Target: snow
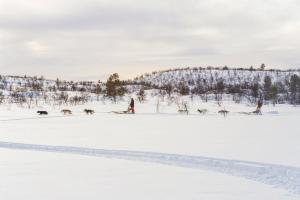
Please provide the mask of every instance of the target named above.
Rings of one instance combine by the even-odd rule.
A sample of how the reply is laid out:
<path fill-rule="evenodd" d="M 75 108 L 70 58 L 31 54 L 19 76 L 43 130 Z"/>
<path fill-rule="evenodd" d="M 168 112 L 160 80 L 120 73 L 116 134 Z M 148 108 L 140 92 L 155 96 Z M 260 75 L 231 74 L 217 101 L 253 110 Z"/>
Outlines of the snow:
<path fill-rule="evenodd" d="M 208 69 L 201 69 L 195 68 L 197 69 L 180 69 L 176 70 L 162 71 L 155 73 L 145 75 L 139 78 L 137 82 L 143 82 L 154 85 L 161 86 L 166 84 L 170 84 L 175 85 L 181 82 L 191 83 L 191 81 L 195 83 L 198 81 L 206 80 L 208 82 L 212 81 L 212 84 L 216 84 L 218 80 L 223 80 L 225 84 L 229 84 L 233 85 L 238 84 L 247 84 L 257 82 L 261 84 L 266 76 L 270 76 L 274 82 L 283 82 L 290 79 L 293 74 L 300 75 L 300 70 L 282 71 L 268 71 L 256 70 L 252 71 L 244 69 L 245 70 L 233 69 L 224 70 Z"/>
<path fill-rule="evenodd" d="M 276 200 L 285 199 L 297 199 L 297 196 L 289 194 L 282 190 L 278 189 L 275 190 L 267 185 L 251 181 L 245 181 L 244 179 L 200 170 L 192 170 L 183 168 L 138 162 L 100 158 L 39 152 L 1 150 L 0 155 L 1 159 L 0 172 L 1 179 L 0 184 L 1 199 L 43 199 L 47 200 L 58 199 L 70 199 L 74 200 L 87 199 L 174 199 L 206 199 L 210 200 L 225 199 L 244 199 L 248 200 L 257 199 L 272 199 Z"/>
<path fill-rule="evenodd" d="M 203 103 L 197 100 L 189 101 L 190 115 L 178 114 L 176 105 L 170 104 L 166 101 L 160 103 L 160 113 L 156 113 L 156 99 L 154 98 L 143 104 L 136 102 L 136 115 L 118 115 L 109 112 L 127 109 L 127 100 L 116 104 L 97 102 L 71 108 L 74 114 L 70 116 L 63 116 L 60 112 L 60 108 L 43 108 L 49 110 L 49 116 L 37 116 L 36 109 L 26 109 L 5 105 L 0 106 L 0 196 L 5 200 L 26 199 L 150 199 L 220 199 L 224 200 L 241 199 L 281 199 L 292 200 L 300 198 L 300 160 L 298 154 L 300 150 L 299 141 L 300 137 L 299 129 L 300 108 L 289 105 L 271 106 L 263 106 L 263 115 L 243 115 L 238 112 L 249 112 L 255 109 L 253 105 L 235 104 L 226 101 L 220 108 L 215 102 Z M 227 117 L 220 116 L 216 111 L 225 108 L 231 112 Z M 85 108 L 95 109 L 96 114 L 87 116 L 81 111 Z M 196 108 L 208 108 L 208 114 L 202 115 L 197 113 Z"/>

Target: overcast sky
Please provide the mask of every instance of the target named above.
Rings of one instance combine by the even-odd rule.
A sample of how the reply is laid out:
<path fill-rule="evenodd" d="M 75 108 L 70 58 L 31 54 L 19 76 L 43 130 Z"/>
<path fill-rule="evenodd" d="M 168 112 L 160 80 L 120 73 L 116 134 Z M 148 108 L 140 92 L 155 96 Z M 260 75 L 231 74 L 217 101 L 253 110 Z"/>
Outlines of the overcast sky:
<path fill-rule="evenodd" d="M 0 74 L 37 75 L 53 78 L 95 80 L 107 78 L 108 74 L 118 72 L 122 78 L 127 78 L 149 71 L 173 67 L 200 66 L 218 66 L 247 67 L 252 65 L 258 67 L 261 63 L 265 63 L 267 67 L 280 68 L 300 68 L 300 0 L 148 0 L 34 0 L 0 0 Z"/>

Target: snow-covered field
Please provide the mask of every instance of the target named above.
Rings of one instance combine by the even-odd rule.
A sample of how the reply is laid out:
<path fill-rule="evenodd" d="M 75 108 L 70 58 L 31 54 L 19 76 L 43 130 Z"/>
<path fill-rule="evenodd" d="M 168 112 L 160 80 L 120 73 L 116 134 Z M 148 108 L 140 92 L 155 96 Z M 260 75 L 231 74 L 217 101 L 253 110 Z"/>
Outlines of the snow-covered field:
<path fill-rule="evenodd" d="M 71 107 L 74 113 L 70 116 L 64 116 L 59 112 L 61 108 L 48 109 L 49 116 L 36 116 L 36 109 L 23 109 L 6 105 L 0 106 L 0 197 L 5 200 L 28 199 L 33 200 L 100 199 L 200 199 L 211 200 L 260 199 L 293 200 L 300 199 L 300 133 L 299 129 L 300 115 L 300 108 L 289 105 L 263 106 L 263 115 L 245 115 L 238 113 L 253 111 L 254 105 L 225 103 L 220 107 L 214 103 L 201 103 L 195 101 L 189 105 L 191 111 L 189 115 L 176 113 L 177 107 L 173 104 L 169 105 L 165 102 L 160 103 L 160 113 L 156 113 L 156 100 L 142 104 L 136 103 L 136 115 L 120 115 L 109 112 L 127 109 L 127 101 L 116 104 L 98 102 L 83 106 Z M 231 112 L 226 118 L 216 112 L 224 107 Z M 95 115 L 86 115 L 81 111 L 85 108 L 95 109 Z M 201 115 L 196 112 L 196 108 L 206 108 L 209 112 L 205 115 Z"/>

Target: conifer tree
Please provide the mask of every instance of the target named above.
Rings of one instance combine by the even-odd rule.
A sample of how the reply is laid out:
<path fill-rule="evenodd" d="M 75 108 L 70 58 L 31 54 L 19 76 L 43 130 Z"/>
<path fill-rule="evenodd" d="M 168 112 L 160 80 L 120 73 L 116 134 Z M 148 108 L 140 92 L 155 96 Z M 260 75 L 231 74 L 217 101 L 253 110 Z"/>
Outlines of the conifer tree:
<path fill-rule="evenodd" d="M 123 85 L 119 78 L 119 75 L 117 73 L 113 73 L 115 74 L 110 75 L 106 83 L 106 96 L 112 98 L 116 103 L 117 96 L 123 97 L 126 92 L 126 89 Z"/>

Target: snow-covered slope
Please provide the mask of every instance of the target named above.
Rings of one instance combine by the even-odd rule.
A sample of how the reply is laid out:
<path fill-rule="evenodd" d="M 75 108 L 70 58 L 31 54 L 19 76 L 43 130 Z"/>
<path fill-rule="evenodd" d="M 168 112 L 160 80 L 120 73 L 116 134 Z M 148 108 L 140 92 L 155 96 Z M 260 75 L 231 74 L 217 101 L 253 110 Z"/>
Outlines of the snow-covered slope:
<path fill-rule="evenodd" d="M 241 85 L 250 86 L 251 84 L 256 82 L 263 85 L 264 78 L 267 76 L 271 77 L 273 82 L 282 82 L 289 81 L 291 76 L 295 74 L 299 76 L 300 74 L 300 70 L 290 70 L 286 71 L 278 70 L 260 70 L 238 69 L 220 69 L 210 68 L 206 69 L 202 68 L 192 68 L 190 69 L 177 69 L 164 71 L 154 72 L 151 74 L 146 74 L 135 79 L 137 83 L 144 83 L 160 87 L 165 85 L 170 84 L 175 86 L 182 82 L 184 82 L 191 86 L 193 86 L 200 82 L 205 85 L 207 84 L 216 85 L 218 81 L 223 81 L 227 85 Z"/>
<path fill-rule="evenodd" d="M 127 109 L 127 102 L 111 103 L 95 102 L 77 106 L 68 106 L 74 113 L 70 116 L 63 116 L 60 112 L 60 108 L 51 108 L 48 117 L 38 117 L 33 109 L 22 109 L 10 105 L 0 106 L 0 196 L 8 200 L 25 199 L 35 200 L 45 197 L 44 199 L 97 199 L 101 198 L 110 199 L 202 199 L 221 200 L 244 199 L 249 200 L 256 199 L 299 200 L 300 160 L 296 153 L 300 151 L 299 142 L 298 124 L 300 113 L 299 107 L 289 105 L 263 106 L 263 115 L 240 115 L 238 111 L 247 111 L 255 108 L 239 104 L 232 104 L 232 102 L 224 102 L 224 106 L 231 111 L 226 118 L 218 114 L 219 105 L 211 102 L 206 103 L 194 100 L 190 104 L 192 111 L 190 115 L 178 114 L 175 105 L 161 102 L 160 113 L 156 113 L 156 99 L 149 98 L 144 104 L 136 103 L 136 115 L 119 115 L 109 112 Z M 196 107 L 207 108 L 209 112 L 205 115 L 196 114 Z M 82 109 L 90 108 L 97 112 L 93 115 L 84 115 Z"/>
<path fill-rule="evenodd" d="M 216 99 L 222 101 L 223 94 L 230 94 L 233 98 L 233 100 L 238 102 L 245 101 L 256 102 L 259 98 L 274 103 L 283 103 L 300 104 L 300 70 L 273 70 L 247 69 L 209 68 L 185 68 L 183 69 L 177 69 L 155 72 L 151 74 L 145 74 L 134 79 L 133 84 L 142 85 L 146 88 L 156 88 L 164 91 L 170 95 L 172 93 L 179 93 L 182 95 L 196 95 L 203 96 L 210 94 L 214 94 Z"/>
<path fill-rule="evenodd" d="M 213 158 L 196 156 L 175 154 L 171 154 L 139 151 L 117 150 L 94 149 L 68 146 L 57 146 L 33 144 L 29 144 L 9 142 L 0 142 L 0 148 L 19 150 L 26 150 L 48 152 L 72 154 L 100 157 L 121 159 L 154 163 L 163 164 L 182 167 L 196 169 L 208 170 L 227 174 L 235 176 L 239 176 L 248 179 L 253 180 L 288 190 L 296 194 L 300 194 L 300 168 L 287 166 L 245 161 L 235 160 L 230 160 Z"/>
<path fill-rule="evenodd" d="M 146 74 L 135 79 L 121 82 L 125 84 L 129 93 L 138 93 L 141 88 L 152 89 L 160 89 L 164 93 L 173 94 L 188 95 L 192 94 L 201 96 L 208 100 L 207 95 L 214 94 L 219 101 L 223 101 L 223 94 L 228 94 L 233 96 L 233 100 L 237 102 L 245 101 L 256 102 L 259 98 L 274 103 L 283 103 L 300 104 L 300 70 L 288 70 L 284 71 L 280 70 L 238 69 L 196 68 L 185 68 L 187 69 L 176 69 Z M 42 104 L 68 104 L 85 103 L 88 101 L 99 100 L 99 96 L 104 96 L 106 87 L 104 83 L 98 82 L 77 82 L 57 80 L 47 80 L 42 77 L 32 77 L 0 76 L 0 104 L 4 101 L 8 103 L 28 104 L 30 108 L 33 103 L 37 106 L 42 102 Z"/>
<path fill-rule="evenodd" d="M 57 79 L 58 80 L 49 80 L 42 77 L 31 77 L 23 76 L 25 77 L 15 76 L 0 76 L 0 104 L 4 103 L 11 104 L 17 104 L 21 106 L 33 107 L 37 107 L 44 104 L 53 105 L 71 103 L 73 104 L 82 103 L 98 98 L 102 90 L 103 90 L 104 84 L 100 82 L 87 82 L 89 81 L 81 82 L 65 81 Z"/>
<path fill-rule="evenodd" d="M 17 76 L 1 76 L 0 74 L 0 91 L 9 92 L 38 92 L 45 91 L 43 92 L 60 91 L 86 91 L 90 92 L 94 90 L 96 88 L 97 84 L 101 84 L 101 82 L 83 81 L 75 82 L 71 81 L 59 80 L 60 79 L 54 80 L 46 79 L 43 77 L 39 77 Z"/>

